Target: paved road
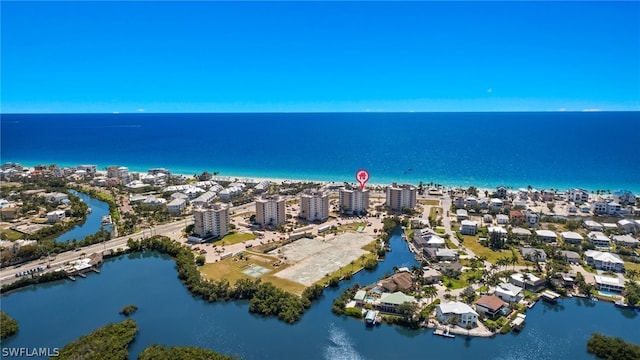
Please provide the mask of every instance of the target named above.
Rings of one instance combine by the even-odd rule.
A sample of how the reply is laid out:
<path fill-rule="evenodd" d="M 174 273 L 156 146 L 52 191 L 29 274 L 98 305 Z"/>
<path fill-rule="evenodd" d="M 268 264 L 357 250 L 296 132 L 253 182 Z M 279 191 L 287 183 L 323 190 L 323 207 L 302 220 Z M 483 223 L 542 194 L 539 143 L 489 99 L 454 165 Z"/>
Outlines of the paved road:
<path fill-rule="evenodd" d="M 49 264 L 53 270 L 63 266 L 64 263 L 82 258 L 82 254 L 90 255 L 89 254 L 101 252 L 107 250 L 115 250 L 119 248 L 126 248 L 127 241 L 132 238 L 136 240 L 154 235 L 162 235 L 174 238 L 181 235 L 184 228 L 194 221 L 190 219 L 187 219 L 156 226 L 152 228 L 146 228 L 141 232 L 131 235 L 115 238 L 105 242 L 81 248 L 80 250 L 61 253 L 49 260 L 44 260 L 38 259 L 21 264 L 19 268 L 12 267 L 8 267 L 0 271 L 0 284 L 10 283 L 18 279 L 14 274 L 40 266 Z"/>

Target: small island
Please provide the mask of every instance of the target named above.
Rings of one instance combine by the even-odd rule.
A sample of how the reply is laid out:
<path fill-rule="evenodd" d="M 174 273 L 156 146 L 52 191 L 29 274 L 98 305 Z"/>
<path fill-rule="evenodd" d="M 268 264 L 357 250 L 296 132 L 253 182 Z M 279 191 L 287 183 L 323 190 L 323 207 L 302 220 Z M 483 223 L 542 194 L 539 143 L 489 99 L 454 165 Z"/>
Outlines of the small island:
<path fill-rule="evenodd" d="M 132 304 L 124 306 L 120 311 L 120 314 L 125 315 L 123 316 L 128 316 L 134 313 L 138 308 L 136 305 Z"/>
<path fill-rule="evenodd" d="M 18 330 L 18 322 L 12 318 L 7 314 L 3 311 L 0 311 L 0 334 L 2 339 L 7 338 L 15 334 Z"/>
<path fill-rule="evenodd" d="M 597 333 L 593 333 L 587 343 L 587 351 L 595 355 L 599 358 L 610 360 L 633 360 L 640 359 L 640 346 L 626 342 L 620 338 L 614 337 L 610 337 Z"/>

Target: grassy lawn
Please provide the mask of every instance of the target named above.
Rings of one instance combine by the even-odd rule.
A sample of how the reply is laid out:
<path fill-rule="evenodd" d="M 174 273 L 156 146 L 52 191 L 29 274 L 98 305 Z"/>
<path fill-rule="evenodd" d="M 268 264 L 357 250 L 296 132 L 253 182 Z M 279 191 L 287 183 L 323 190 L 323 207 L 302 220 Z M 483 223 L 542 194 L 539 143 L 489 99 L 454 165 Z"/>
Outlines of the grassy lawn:
<path fill-rule="evenodd" d="M 624 264 L 624 268 L 627 270 L 632 270 L 632 269 L 640 272 L 640 264 L 635 263 L 631 262 L 625 262 Z"/>
<path fill-rule="evenodd" d="M 438 206 L 440 204 L 439 201 L 440 200 L 429 199 L 425 199 L 427 200 L 419 200 L 418 203 L 426 205 L 434 206 Z"/>
<path fill-rule="evenodd" d="M 451 249 L 458 249 L 458 245 L 457 247 L 450 239 L 445 239 L 445 242 L 448 248 Z"/>
<path fill-rule="evenodd" d="M 511 250 L 507 250 L 495 251 L 489 248 L 482 245 L 477 241 L 479 237 L 478 235 L 474 236 L 463 235 L 464 240 L 461 245 L 472 251 L 476 256 L 481 257 L 486 257 L 488 261 L 492 263 L 496 263 L 497 259 L 505 256 L 511 258 L 512 254 Z M 520 257 L 520 253 L 518 256 L 519 260 L 517 265 L 527 265 L 524 260 Z"/>
<path fill-rule="evenodd" d="M 375 240 L 370 243 L 362 247 L 363 250 L 367 251 L 372 252 L 376 250 L 376 240 Z"/>
<path fill-rule="evenodd" d="M 358 222 L 354 223 L 348 223 L 338 226 L 337 227 L 338 234 L 340 232 L 351 231 L 355 231 L 361 226 L 365 227 L 368 225 L 364 222 Z"/>
<path fill-rule="evenodd" d="M 220 244 L 224 243 L 224 245 L 230 245 L 238 243 L 249 240 L 254 240 L 257 236 L 251 233 L 241 233 L 235 232 L 237 233 L 231 233 L 222 238 L 222 239 L 215 241 L 215 243 L 220 243 Z"/>
<path fill-rule="evenodd" d="M 442 214 L 442 208 L 438 207 L 432 207 L 430 210 L 429 217 L 432 218 L 437 219 L 439 215 L 440 217 Z"/>
<path fill-rule="evenodd" d="M 226 259 L 213 263 L 206 264 L 200 268 L 202 273 L 207 279 L 216 280 L 226 279 L 232 284 L 241 279 L 254 279 L 251 277 L 241 272 L 252 264 L 262 266 L 272 271 L 260 277 L 262 282 L 270 282 L 275 286 L 286 291 L 296 294 L 301 294 L 305 287 L 305 285 L 275 276 L 277 272 L 288 266 L 274 267 L 266 259 L 270 259 L 270 257 L 247 254 L 248 260 L 240 260 L 236 257 Z"/>
<path fill-rule="evenodd" d="M 0 230 L 0 238 L 4 240 L 14 241 L 20 239 L 21 239 L 25 236 L 23 234 L 14 230 L 10 229 L 3 229 L 5 230 Z"/>
<path fill-rule="evenodd" d="M 443 284 L 448 288 L 452 290 L 464 288 L 470 285 L 468 281 L 469 278 L 473 278 L 480 279 L 482 275 L 482 270 L 471 271 L 473 270 L 469 270 L 464 272 L 460 275 L 458 279 L 445 277 L 443 275 Z"/>

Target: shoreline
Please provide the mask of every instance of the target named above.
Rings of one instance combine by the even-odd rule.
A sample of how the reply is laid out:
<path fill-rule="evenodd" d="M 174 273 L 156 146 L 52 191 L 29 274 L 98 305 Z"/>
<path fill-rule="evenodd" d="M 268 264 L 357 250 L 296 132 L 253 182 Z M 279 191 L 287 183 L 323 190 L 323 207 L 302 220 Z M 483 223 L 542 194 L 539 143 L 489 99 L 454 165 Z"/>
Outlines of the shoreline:
<path fill-rule="evenodd" d="M 323 184 L 340 183 L 346 182 L 355 185 L 355 169 L 352 175 L 347 176 L 341 175 L 336 176 L 331 174 L 313 175 L 306 177 L 298 175 L 275 174 L 273 175 L 256 172 L 246 173 L 242 170 L 232 170 L 229 174 L 224 171 L 210 170 L 203 167 L 197 171 L 190 171 L 194 169 L 162 166 L 143 165 L 135 164 L 130 166 L 125 163 L 107 165 L 88 162 L 79 163 L 69 162 L 54 162 L 44 161 L 40 162 L 12 160 L 3 160 L 2 165 L 10 162 L 17 163 L 27 168 L 31 168 L 40 164 L 56 164 L 61 167 L 76 167 L 83 164 L 96 165 L 98 173 L 106 173 L 106 166 L 127 166 L 131 173 L 146 174 L 150 168 L 164 168 L 168 170 L 174 175 L 181 175 L 191 179 L 194 174 L 200 174 L 205 171 L 212 173 L 219 172 L 214 178 L 227 178 L 231 181 L 237 178 L 239 182 L 246 178 L 258 181 L 269 181 L 279 183 L 286 181 L 291 182 L 314 182 Z M 472 185 L 480 191 L 488 190 L 492 191 L 499 186 L 504 186 L 511 189 L 526 188 L 530 185 L 536 190 L 549 189 L 554 189 L 562 191 L 573 188 L 581 188 L 591 192 L 606 189 L 612 192 L 619 190 L 628 190 L 634 193 L 640 193 L 640 189 L 634 186 L 614 185 L 600 185 L 596 187 L 580 184 L 578 180 L 574 183 L 564 184 L 557 183 L 547 186 L 532 183 L 524 185 L 517 182 L 511 183 L 507 180 L 502 182 L 478 179 L 474 182 L 465 180 L 442 180 L 426 179 L 422 180 L 410 179 L 403 179 L 402 175 L 394 179 L 392 176 L 382 175 L 379 180 L 367 183 L 367 187 L 387 186 L 394 182 L 401 184 L 410 184 L 417 187 L 421 181 L 427 190 L 429 183 L 439 184 L 445 188 L 457 188 L 466 189 Z"/>

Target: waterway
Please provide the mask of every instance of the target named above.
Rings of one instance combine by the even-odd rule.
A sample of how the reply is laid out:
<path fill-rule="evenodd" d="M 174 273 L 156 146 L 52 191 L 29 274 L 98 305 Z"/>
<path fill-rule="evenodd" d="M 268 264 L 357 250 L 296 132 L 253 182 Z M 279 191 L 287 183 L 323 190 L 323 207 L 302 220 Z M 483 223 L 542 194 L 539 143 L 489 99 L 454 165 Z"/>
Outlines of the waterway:
<path fill-rule="evenodd" d="M 86 220 L 83 224 L 75 226 L 70 230 L 64 233 L 54 240 L 58 242 L 67 242 L 76 239 L 79 241 L 85 238 L 86 236 L 91 235 L 99 231 L 102 225 L 101 222 L 103 216 L 109 215 L 109 206 L 107 203 L 100 201 L 85 194 L 74 190 L 70 190 L 71 193 L 84 201 L 92 211 L 87 216 Z M 108 225 L 103 228 L 110 231 L 110 225 Z"/>
<path fill-rule="evenodd" d="M 341 291 L 355 283 L 368 284 L 391 272 L 393 267 L 412 266 L 415 262 L 399 232 L 391 239 L 392 251 L 375 271 L 362 271 L 336 289 L 327 289 L 324 294 L 296 324 L 288 325 L 274 318 L 263 318 L 249 313 L 247 301 L 210 303 L 191 297 L 177 278 L 174 263 L 168 257 L 154 253 L 132 254 L 109 260 L 103 264 L 101 274 L 92 274 L 75 282 L 63 281 L 20 290 L 1 298 L 2 309 L 19 321 L 20 329 L 17 335 L 2 342 L 2 347 L 59 347 L 109 322 L 121 321 L 124 317 L 117 313 L 126 304 L 136 304 L 140 309 L 131 316 L 138 323 L 139 332 L 130 352 L 133 359 L 144 348 L 154 343 L 176 346 L 189 345 L 210 348 L 223 353 L 236 354 L 245 359 L 387 359 L 392 358 L 507 359 L 594 359 L 586 351 L 586 342 L 591 333 L 597 331 L 640 344 L 638 313 L 617 308 L 609 303 L 578 299 L 562 299 L 558 305 L 538 304 L 528 312 L 526 325 L 522 332 L 488 339 L 459 336 L 452 340 L 433 336 L 430 331 L 422 330 L 415 331 L 387 325 L 367 329 L 363 322 L 331 314 L 331 304 Z"/>

